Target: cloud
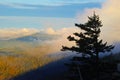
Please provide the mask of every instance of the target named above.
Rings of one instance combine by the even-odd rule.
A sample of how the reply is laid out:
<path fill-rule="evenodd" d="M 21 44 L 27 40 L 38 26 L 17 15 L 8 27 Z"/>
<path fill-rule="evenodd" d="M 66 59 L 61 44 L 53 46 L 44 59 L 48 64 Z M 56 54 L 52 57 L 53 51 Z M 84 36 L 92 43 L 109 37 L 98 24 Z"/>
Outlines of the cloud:
<path fill-rule="evenodd" d="M 77 13 L 78 22 L 86 22 L 87 20 L 87 16 L 89 16 L 93 14 L 93 11 L 97 12 L 95 13 L 99 15 L 101 20 L 102 20 L 103 26 L 101 29 L 102 33 L 101 31 L 101 38 L 104 38 L 105 41 L 113 42 L 120 41 L 120 36 L 119 38 L 120 32 L 120 4 L 119 6 L 120 0 L 107 0 L 106 2 L 102 4 L 102 8 L 98 9 L 100 8 L 85 9 L 84 12 L 85 13 Z"/>
<path fill-rule="evenodd" d="M 77 29 L 72 27 L 67 28 L 55 29 L 51 28 L 53 27 L 49 27 L 45 29 L 40 29 L 40 30 L 33 28 L 4 28 L 2 29 L 1 27 L 0 32 L 0 39 L 4 39 L 15 38 L 24 36 L 31 35 L 36 33 L 40 33 L 38 32 L 43 33 L 50 35 L 61 35 L 62 37 L 60 38 L 64 37 L 65 38 L 72 33 L 76 31 L 77 31 Z"/>
<path fill-rule="evenodd" d="M 11 0 L 7 1 L 0 1 L 2 3 L 8 3 L 12 4 L 10 3 L 24 4 L 37 5 L 50 6 L 61 6 L 66 5 L 77 4 L 90 3 L 99 2 L 103 2 L 106 0 L 51 0 L 53 1 L 49 0 L 33 0 L 35 1 L 29 0 Z M 19 6 L 18 4 L 17 6 Z M 20 4 L 20 6 L 21 6 L 21 5 Z"/>
<path fill-rule="evenodd" d="M 108 0 L 105 4 L 104 2 L 102 9 L 100 10 L 103 21 L 104 26 L 102 27 L 104 27 L 103 30 L 105 35 L 103 37 L 105 36 L 108 40 L 116 41 L 120 41 L 120 36 L 119 38 L 120 32 L 120 4 L 119 6 L 120 0 L 113 0 L 115 1 L 111 0 Z"/>
<path fill-rule="evenodd" d="M 7 28 L 5 29 L 0 29 L 0 39 L 5 40 L 6 39 L 17 38 L 18 37 L 30 35 L 35 33 L 39 31 L 35 29 L 30 28 L 32 29 L 28 28 L 23 28 L 19 29 L 15 28 Z"/>
<path fill-rule="evenodd" d="M 2 5 L 14 8 L 21 9 L 37 9 L 39 8 L 31 5 L 20 4 L 16 3 L 0 3 L 0 5 Z"/>
<path fill-rule="evenodd" d="M 64 45 L 71 46 L 75 44 L 73 43 L 68 41 L 67 38 L 68 36 L 77 31 L 78 31 L 78 28 L 73 27 L 65 28 L 58 29 L 54 29 L 50 27 L 48 28 L 39 30 L 39 31 L 33 28 L 32 29 L 30 28 L 12 28 L 0 29 L 0 40 L 7 40 L 15 38 L 19 38 L 20 37 L 34 34 L 40 32 L 40 33 L 45 33 L 49 35 L 47 36 L 46 37 L 46 38 L 52 35 L 54 36 L 54 34 L 57 38 L 52 39 L 54 40 L 47 40 L 42 42 L 43 43 L 45 44 L 42 46 L 46 46 L 44 48 L 46 49 L 48 46 L 49 52 L 48 50 L 47 53 L 52 53 L 59 52 L 63 44 Z M 25 49 L 28 49 L 28 45 L 26 48 L 26 46 L 22 46 L 26 44 L 18 44 L 23 48 L 25 47 Z M 37 41 L 36 42 L 39 46 L 40 44 L 41 46 L 41 41 Z M 42 50 L 43 49 L 39 47 L 41 52 L 43 52 L 41 51 L 45 52 L 47 51 Z M 40 34 L 42 35 L 44 34 Z"/>
<path fill-rule="evenodd" d="M 38 3 L 38 5 L 51 6 L 62 6 L 67 5 L 78 4 L 91 3 L 97 3 L 95 2 L 100 3 L 106 1 L 104 0 L 55 0 L 51 1 L 49 0 L 45 0 L 40 3 Z"/>
<path fill-rule="evenodd" d="M 57 33 L 54 29 L 50 28 L 47 28 L 46 33 L 49 34 L 57 34 Z"/>
<path fill-rule="evenodd" d="M 55 30 L 52 28 L 48 28 L 48 30 L 46 29 L 48 31 L 50 31 L 50 33 L 52 29 L 52 32 L 53 33 L 54 30 L 54 33 L 55 34 L 52 34 L 53 35 L 58 35 L 59 37 L 58 38 L 51 41 L 50 39 L 50 41 L 46 41 L 46 44 L 48 44 L 52 47 L 54 47 L 53 50 L 55 52 L 61 51 L 60 50 L 62 47 L 62 45 L 67 46 L 72 46 L 76 44 L 73 42 L 68 41 L 67 38 L 68 36 L 73 34 L 75 32 L 79 32 L 79 29 L 74 27 L 71 27 L 67 28 L 62 28 L 58 30 Z M 49 32 L 50 36 L 51 34 L 51 33 L 50 34 Z M 45 32 L 46 32 L 47 31 L 45 31 Z"/>

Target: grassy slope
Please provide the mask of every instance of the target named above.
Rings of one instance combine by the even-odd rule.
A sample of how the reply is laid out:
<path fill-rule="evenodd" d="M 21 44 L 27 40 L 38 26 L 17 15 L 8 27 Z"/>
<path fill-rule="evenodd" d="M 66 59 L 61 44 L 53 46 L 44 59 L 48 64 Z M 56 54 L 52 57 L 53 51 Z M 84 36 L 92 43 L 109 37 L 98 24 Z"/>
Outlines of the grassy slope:
<path fill-rule="evenodd" d="M 54 57 L 45 56 L 49 53 L 52 52 L 52 48 L 48 45 L 35 45 L 32 43 L 28 43 L 16 41 L 1 41 L 0 44 L 0 80 L 7 80 L 11 78 L 19 75 L 31 70 L 38 69 L 36 68 L 41 67 L 48 63 L 53 61 L 57 59 L 58 58 L 52 58 Z"/>

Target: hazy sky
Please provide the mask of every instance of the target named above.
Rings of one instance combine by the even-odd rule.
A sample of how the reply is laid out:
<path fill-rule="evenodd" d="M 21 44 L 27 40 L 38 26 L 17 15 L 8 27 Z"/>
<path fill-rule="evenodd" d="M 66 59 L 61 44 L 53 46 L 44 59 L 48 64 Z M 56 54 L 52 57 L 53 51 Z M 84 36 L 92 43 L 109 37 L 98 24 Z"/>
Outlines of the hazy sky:
<path fill-rule="evenodd" d="M 55 29 L 57 29 L 65 27 L 72 27 L 76 21 L 76 19 L 75 19 L 78 13 L 83 13 L 86 8 L 101 8 L 101 4 L 104 3 L 105 0 L 0 0 L 0 8 L 1 12 L 0 13 L 0 29 L 3 28 L 34 28 L 41 29 L 49 27 L 51 27 Z"/>

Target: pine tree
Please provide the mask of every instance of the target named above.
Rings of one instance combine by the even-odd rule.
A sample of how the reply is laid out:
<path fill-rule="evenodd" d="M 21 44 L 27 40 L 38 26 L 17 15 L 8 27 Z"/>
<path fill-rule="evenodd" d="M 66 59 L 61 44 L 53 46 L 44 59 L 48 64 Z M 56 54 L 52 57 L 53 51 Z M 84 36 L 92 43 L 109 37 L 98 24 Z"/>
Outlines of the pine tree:
<path fill-rule="evenodd" d="M 115 47 L 112 45 L 107 45 L 107 42 L 103 43 L 103 40 L 101 39 L 99 39 L 101 30 L 99 29 L 103 26 L 101 20 L 100 22 L 99 16 L 94 13 L 92 16 L 88 17 L 88 21 L 86 23 L 82 24 L 75 24 L 75 26 L 76 26 L 83 31 L 79 32 L 76 32 L 72 34 L 75 36 L 71 36 L 71 35 L 66 38 L 70 41 L 74 41 L 76 44 L 76 46 L 69 47 L 65 46 L 62 46 L 62 49 L 60 50 L 65 51 L 71 51 L 75 52 L 79 54 L 81 54 L 81 56 L 77 57 L 73 57 L 73 59 L 71 60 L 76 61 L 92 62 L 95 63 L 97 66 L 99 63 L 99 55 L 102 51 L 102 53 L 109 52 Z M 73 70 L 73 65 L 78 65 L 78 62 L 77 64 L 73 63 L 69 65 Z M 77 80 L 77 78 L 73 78 L 76 80 Z M 79 73 L 78 73 L 79 75 L 81 74 Z M 75 71 L 74 69 L 73 71 Z M 80 80 L 79 78 L 78 80 Z"/>

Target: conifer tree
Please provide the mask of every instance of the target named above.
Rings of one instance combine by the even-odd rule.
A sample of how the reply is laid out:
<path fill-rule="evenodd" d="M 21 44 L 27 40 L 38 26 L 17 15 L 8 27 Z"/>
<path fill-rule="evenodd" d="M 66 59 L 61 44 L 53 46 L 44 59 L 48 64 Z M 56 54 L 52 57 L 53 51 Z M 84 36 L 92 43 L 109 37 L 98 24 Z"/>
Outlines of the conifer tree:
<path fill-rule="evenodd" d="M 94 13 L 93 16 L 88 17 L 88 21 L 84 24 L 75 24 L 75 26 L 76 26 L 82 30 L 83 30 L 82 32 L 78 33 L 79 32 L 73 33 L 73 35 L 79 37 L 77 38 L 76 38 L 72 36 L 71 35 L 66 38 L 70 41 L 75 41 L 76 45 L 76 46 L 69 47 L 63 46 L 62 47 L 62 51 L 68 51 L 66 50 L 71 51 L 72 51 L 76 52 L 83 55 L 81 56 L 84 57 L 88 57 L 88 56 L 92 58 L 95 58 L 98 62 L 99 58 L 99 54 L 100 52 L 105 53 L 105 52 L 109 52 L 115 47 L 112 45 L 107 45 L 107 42 L 103 43 L 103 42 L 102 38 L 100 41 L 99 38 L 101 30 L 100 29 L 102 26 L 102 24 L 100 20 L 99 21 L 99 16 Z"/>
<path fill-rule="evenodd" d="M 72 61 L 74 61 L 74 62 L 71 63 L 73 64 L 67 64 L 74 75 L 76 76 L 78 75 L 78 77 L 72 77 L 72 79 L 70 76 L 70 80 L 82 80 L 82 77 L 80 71 L 81 73 L 80 68 L 80 67 L 79 63 L 76 64 L 75 61 L 78 61 L 76 62 L 84 61 L 82 62 L 91 63 L 89 64 L 94 63 L 91 65 L 95 65 L 94 64 L 98 67 L 99 63 L 99 54 L 102 53 L 109 52 L 115 47 L 112 45 L 107 45 L 107 42 L 104 43 L 102 39 L 99 39 L 101 30 L 99 29 L 103 26 L 101 20 L 100 22 L 99 16 L 94 13 L 93 15 L 88 17 L 88 21 L 86 23 L 82 24 L 75 24 L 75 26 L 77 26 L 80 30 L 80 32 L 76 32 L 72 34 L 75 36 L 71 36 L 71 35 L 66 38 L 70 41 L 74 41 L 76 44 L 77 45 L 70 47 L 64 46 L 63 45 L 61 50 L 64 51 L 70 51 L 75 52 L 79 54 L 81 54 L 81 56 L 77 57 L 73 57 Z M 91 69 L 87 71 L 84 71 L 85 74 L 88 74 L 89 71 L 91 73 L 88 75 L 88 79 L 86 78 L 85 80 L 92 80 L 94 79 L 90 79 L 89 76 L 91 76 L 93 72 L 94 75 L 93 71 L 95 71 L 95 70 L 94 66 L 93 68 L 88 67 Z M 98 72 L 97 70 L 99 69 L 97 67 L 96 72 Z M 76 71 L 75 69 L 76 66 Z M 78 74 L 76 75 L 74 74 Z"/>

